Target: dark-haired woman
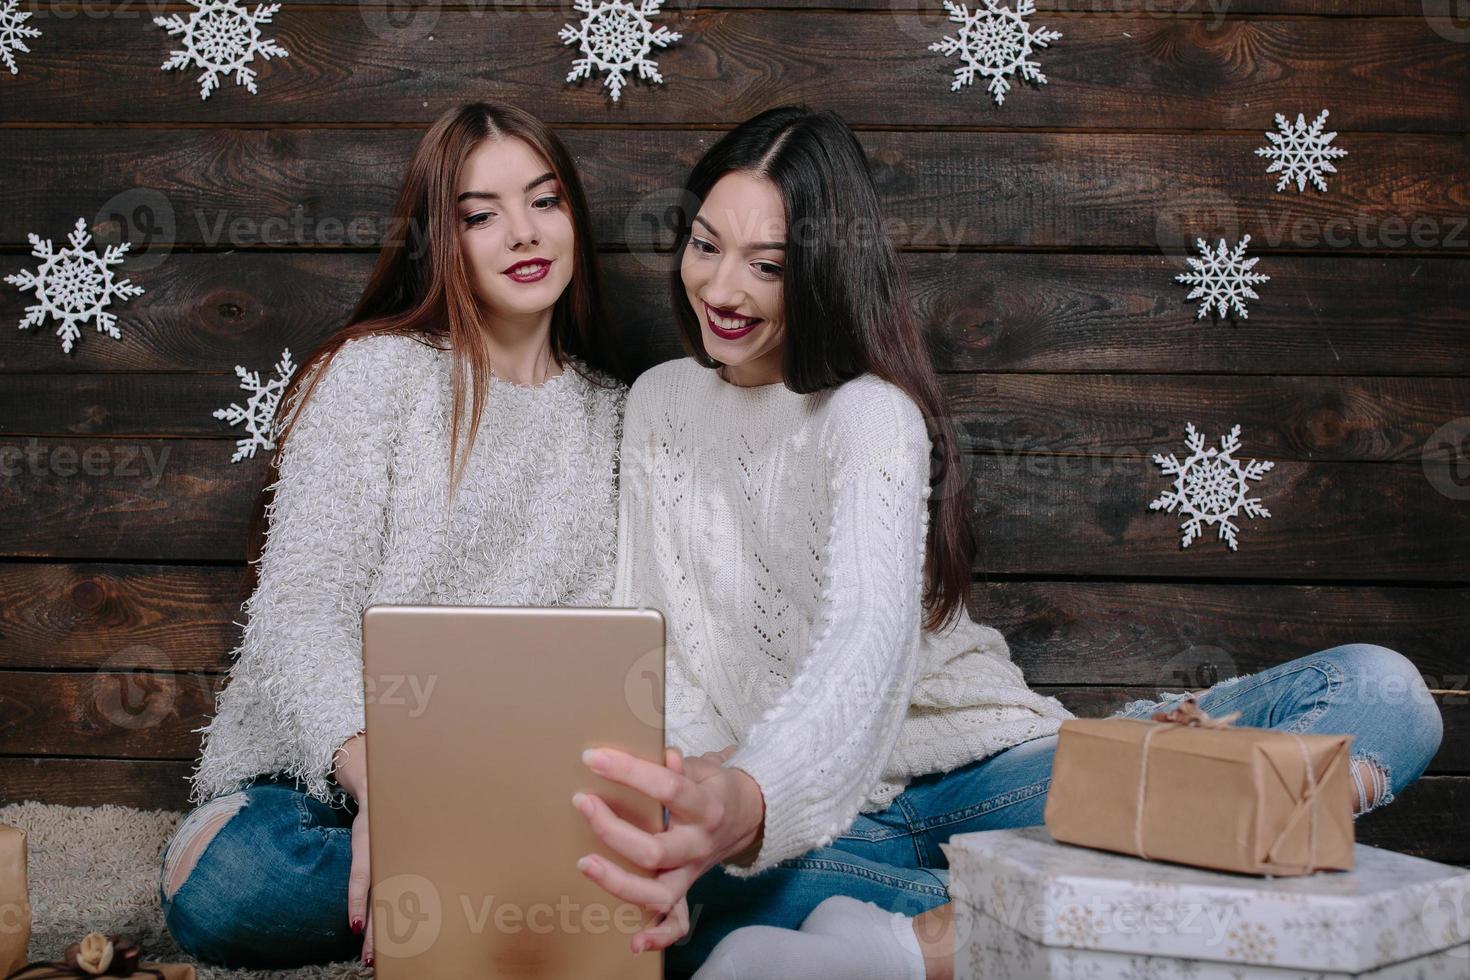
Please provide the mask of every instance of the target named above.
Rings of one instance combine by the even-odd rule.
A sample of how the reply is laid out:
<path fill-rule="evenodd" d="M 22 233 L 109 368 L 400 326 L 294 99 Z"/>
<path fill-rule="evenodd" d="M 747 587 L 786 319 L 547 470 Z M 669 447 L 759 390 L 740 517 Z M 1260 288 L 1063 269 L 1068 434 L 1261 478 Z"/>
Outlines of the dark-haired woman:
<path fill-rule="evenodd" d="M 162 858 L 158 893 L 168 929 L 186 953 L 228 967 L 281 968 L 372 955 L 360 625 L 363 609 L 375 603 L 455 605 L 602 605 L 609 597 L 616 532 L 615 460 L 626 388 L 607 328 L 587 206 L 573 162 L 558 138 L 533 116 L 510 107 L 472 103 L 444 114 L 424 135 L 407 168 L 385 244 L 349 322 L 309 359 L 282 395 L 289 422 L 278 441 L 266 537 L 241 643 L 205 738 L 190 796 L 200 805 L 182 820 Z"/>
<path fill-rule="evenodd" d="M 1041 823 L 1056 731 L 1071 712 L 1028 688 L 999 631 L 973 622 L 965 608 L 973 552 L 964 475 L 926 348 L 910 310 L 861 145 L 838 116 L 786 107 L 743 123 L 710 149 L 692 172 L 673 307 L 691 358 L 661 365 L 640 377 L 629 393 L 621 455 L 619 551 L 614 603 L 660 607 L 669 619 L 666 726 L 677 756 L 667 768 L 607 749 L 593 770 L 658 798 L 669 813 L 667 830 L 651 836 L 618 818 L 592 793 L 579 802 L 597 835 L 651 875 L 638 876 L 593 857 L 581 864 L 613 896 L 664 912 L 663 919 L 631 937 L 632 948 L 663 948 L 672 973 L 714 978 L 758 977 L 895 980 L 950 976 L 954 946 L 942 843 L 955 833 Z M 1248 725 L 1353 734 L 1360 811 L 1383 802 L 1422 772 L 1440 742 L 1441 717 L 1412 663 L 1384 647 L 1350 644 L 1202 691 L 1200 704 L 1213 713 L 1240 709 Z M 1163 702 L 1137 701 L 1123 711 L 1143 717 Z M 1363 689 L 1400 692 L 1394 700 L 1357 698 Z"/>

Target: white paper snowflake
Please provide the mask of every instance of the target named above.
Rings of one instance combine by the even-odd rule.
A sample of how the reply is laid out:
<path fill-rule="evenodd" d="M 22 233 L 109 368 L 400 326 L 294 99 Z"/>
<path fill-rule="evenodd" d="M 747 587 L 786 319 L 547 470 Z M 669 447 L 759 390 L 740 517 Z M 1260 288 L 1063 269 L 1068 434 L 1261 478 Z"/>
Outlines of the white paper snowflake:
<path fill-rule="evenodd" d="M 1251 271 L 1260 257 L 1244 258 L 1244 253 L 1251 236 L 1246 234 L 1232 252 L 1227 250 L 1225 240 L 1220 238 L 1217 249 L 1211 249 L 1203 239 L 1196 239 L 1196 246 L 1204 258 L 1189 257 L 1187 261 L 1195 271 L 1177 274 L 1176 281 L 1196 286 L 1186 299 L 1193 300 L 1203 297 L 1195 319 L 1203 318 L 1213 304 L 1221 317 L 1227 316 L 1227 306 L 1243 319 L 1248 319 L 1248 311 L 1242 298 L 1257 299 L 1261 297 L 1250 287 L 1270 280 L 1269 276 Z"/>
<path fill-rule="evenodd" d="M 74 230 L 69 234 L 70 247 L 54 253 L 52 240 L 42 240 L 34 232 L 28 235 L 34 257 L 42 260 L 39 269 L 6 276 L 6 280 L 24 290 L 34 289 L 39 303 L 28 307 L 19 325 L 21 329 L 40 325 L 47 315 L 60 322 L 56 332 L 62 339 L 62 353 L 70 353 L 81 334 L 80 325 L 93 320 L 98 331 L 120 340 L 121 336 L 115 316 L 106 309 L 114 299 L 125 300 L 144 293 L 144 289 L 126 279 L 114 281 L 111 267 L 122 263 L 130 243 L 111 246 L 100 257 L 90 245 L 92 239 L 84 218 L 78 218 Z"/>
<path fill-rule="evenodd" d="M 1347 150 L 1330 145 L 1337 132 L 1321 133 L 1329 112 L 1325 108 L 1309 128 L 1303 114 L 1299 113 L 1295 125 L 1290 124 L 1286 117 L 1279 113 L 1274 116 L 1279 132 L 1264 133 L 1273 146 L 1256 148 L 1256 155 L 1274 160 L 1265 173 L 1282 172 L 1275 191 L 1280 192 L 1294 179 L 1300 192 L 1304 192 L 1307 181 L 1311 180 L 1318 190 L 1325 192 L 1327 188 L 1322 173 L 1337 173 L 1336 168 L 1328 161 L 1346 156 Z"/>
<path fill-rule="evenodd" d="M 8 68 L 11 75 L 18 75 L 18 67 L 14 56 L 14 52 L 29 53 L 30 49 L 22 39 L 40 37 L 42 33 L 39 29 L 24 24 L 32 16 L 32 12 L 20 12 L 18 8 L 18 0 L 5 0 L 0 6 L 0 58 Z"/>
<path fill-rule="evenodd" d="M 1205 524 L 1218 524 L 1218 538 L 1227 540 L 1230 550 L 1237 550 L 1236 532 L 1240 529 L 1230 521 L 1242 511 L 1249 517 L 1271 517 L 1269 511 L 1261 505 L 1259 498 L 1247 498 L 1248 480 L 1257 480 L 1274 466 L 1273 462 L 1252 460 L 1244 468 L 1232 455 L 1239 446 L 1240 425 L 1236 424 L 1227 436 L 1221 437 L 1219 448 L 1205 448 L 1205 437 L 1190 423 L 1186 423 L 1187 442 L 1192 454 L 1181 464 L 1174 455 L 1153 454 L 1153 461 L 1162 466 L 1165 475 L 1176 475 L 1174 486 L 1148 505 L 1150 510 L 1164 509 L 1171 514 L 1177 505 L 1188 518 L 1182 525 L 1182 547 L 1187 548 L 1201 533 Z"/>
<path fill-rule="evenodd" d="M 276 432 L 275 417 L 281 396 L 297 367 L 292 363 L 290 349 L 284 349 L 281 358 L 275 366 L 276 376 L 263 383 L 259 372 L 248 371 L 242 366 L 236 365 L 235 370 L 240 380 L 240 388 L 251 395 L 245 406 L 233 403 L 227 408 L 215 410 L 214 418 L 226 420 L 233 426 L 244 420 L 249 436 L 237 441 L 237 449 L 231 460 L 232 463 L 253 457 L 257 449 L 274 450 Z"/>
<path fill-rule="evenodd" d="M 260 25 L 268 23 L 280 7 L 279 3 L 257 5 L 253 12 L 246 11 L 237 0 L 189 0 L 197 9 L 189 14 L 154 18 L 155 25 L 166 28 L 170 35 L 181 35 L 185 48 L 171 51 L 171 57 L 162 66 L 162 70 L 181 69 L 191 65 L 200 68 L 201 99 L 207 99 L 217 86 L 221 74 L 234 73 L 236 84 L 246 86 L 250 94 L 257 94 L 256 73 L 249 65 L 257 55 L 268 61 L 273 56 L 288 57 L 288 52 L 272 40 L 261 37 Z"/>
<path fill-rule="evenodd" d="M 654 46 L 664 48 L 683 36 L 662 26 L 654 30 L 650 18 L 658 13 L 664 0 L 641 0 L 636 4 L 628 0 L 576 0 L 574 8 L 586 15 L 578 26 L 565 24 L 559 35 L 565 44 L 579 44 L 583 57 L 575 60 L 565 82 L 571 82 L 591 76 L 593 69 L 609 73 L 603 84 L 610 90 L 612 101 L 617 102 L 625 82 L 624 73 L 636 69 L 639 77 L 654 83 L 663 83 L 656 62 L 648 57 Z"/>
<path fill-rule="evenodd" d="M 956 91 L 972 82 L 977 75 L 990 78 L 989 89 L 997 105 L 1003 105 L 1005 93 L 1010 89 L 1009 76 L 1019 72 L 1022 78 L 1044 84 L 1047 80 L 1040 70 L 1040 63 L 1032 59 L 1033 48 L 1042 47 L 1062 37 L 1062 33 L 1044 28 L 1033 29 L 1025 19 L 1035 11 L 1033 0 L 1016 0 L 1015 9 L 1008 8 L 993 0 L 983 0 L 972 14 L 966 5 L 944 0 L 950 21 L 962 25 L 956 33 L 930 45 L 929 50 L 948 55 L 960 54 L 963 64 L 955 70 L 951 90 Z"/>

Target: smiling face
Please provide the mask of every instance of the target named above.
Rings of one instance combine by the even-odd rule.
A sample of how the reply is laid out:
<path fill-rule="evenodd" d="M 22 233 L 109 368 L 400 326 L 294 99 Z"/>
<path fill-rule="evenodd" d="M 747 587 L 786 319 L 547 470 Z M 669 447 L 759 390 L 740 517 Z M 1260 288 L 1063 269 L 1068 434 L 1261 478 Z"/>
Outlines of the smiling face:
<path fill-rule="evenodd" d="M 561 188 L 549 163 L 524 140 L 513 137 L 484 140 L 472 151 L 462 167 L 457 190 L 457 221 L 460 243 L 476 296 L 491 319 L 502 322 L 525 321 L 549 325 L 552 307 L 572 279 L 575 237 L 570 209 L 561 197 Z"/>
<path fill-rule="evenodd" d="M 781 382 L 785 332 L 783 309 L 783 279 L 786 233 L 785 207 L 780 192 L 770 179 L 733 171 L 720 178 L 708 192 L 695 219 L 681 259 L 681 274 L 688 300 L 701 326 L 701 335 L 706 354 L 725 365 L 727 381 L 744 386 Z"/>

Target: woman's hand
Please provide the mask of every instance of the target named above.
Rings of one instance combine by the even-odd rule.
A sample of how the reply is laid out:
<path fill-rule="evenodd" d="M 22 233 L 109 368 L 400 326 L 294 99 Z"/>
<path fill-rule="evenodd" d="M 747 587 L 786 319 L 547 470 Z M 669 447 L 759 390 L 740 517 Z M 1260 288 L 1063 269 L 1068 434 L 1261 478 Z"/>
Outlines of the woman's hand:
<path fill-rule="evenodd" d="M 668 826 L 660 833 L 650 834 L 619 817 L 596 794 L 584 793 L 579 808 L 600 840 L 634 866 L 651 873 L 651 877 L 635 874 L 596 855 L 586 855 L 578 864 L 583 873 L 616 898 L 660 914 L 658 922 L 631 937 L 632 952 L 667 948 L 690 930 L 686 894 L 701 875 L 730 856 L 750 850 L 759 840 L 765 812 L 759 786 L 747 773 L 721 765 L 737 747 L 731 747 L 686 760 L 677 748 L 666 749 L 666 766 L 660 766 L 613 748 L 598 748 L 601 761 L 588 761 L 593 772 L 649 795 L 668 810 Z"/>
<path fill-rule="evenodd" d="M 370 875 L 369 854 L 369 834 L 365 734 L 359 733 L 346 741 L 338 750 L 340 758 L 333 774 L 339 785 L 353 797 L 358 807 L 351 829 L 352 859 L 348 882 L 348 911 L 349 927 L 363 935 L 362 961 L 366 966 L 373 963 L 372 913 L 369 904 Z"/>

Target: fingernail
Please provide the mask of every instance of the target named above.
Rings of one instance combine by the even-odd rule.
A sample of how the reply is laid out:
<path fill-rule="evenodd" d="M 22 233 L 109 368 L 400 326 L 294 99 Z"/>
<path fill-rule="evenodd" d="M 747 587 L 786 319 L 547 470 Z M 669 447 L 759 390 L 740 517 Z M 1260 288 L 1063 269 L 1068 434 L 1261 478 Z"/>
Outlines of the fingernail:
<path fill-rule="evenodd" d="M 579 871 L 587 872 L 590 870 L 595 875 L 597 866 L 590 856 L 584 856 L 575 863 Z"/>
<path fill-rule="evenodd" d="M 351 923 L 351 927 L 354 934 L 361 935 L 364 930 L 364 921 L 359 918 L 354 918 Z"/>
<path fill-rule="evenodd" d="M 605 757 L 596 749 L 586 749 L 582 754 L 582 759 L 585 764 L 595 769 L 603 764 Z"/>
<path fill-rule="evenodd" d="M 586 806 L 588 797 L 585 794 L 579 791 L 572 798 L 573 805 L 579 812 L 587 813 L 588 807 Z"/>

